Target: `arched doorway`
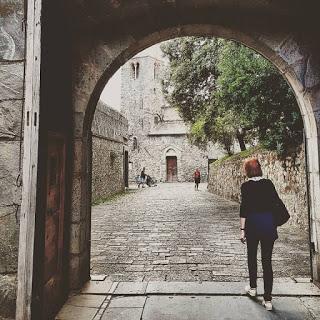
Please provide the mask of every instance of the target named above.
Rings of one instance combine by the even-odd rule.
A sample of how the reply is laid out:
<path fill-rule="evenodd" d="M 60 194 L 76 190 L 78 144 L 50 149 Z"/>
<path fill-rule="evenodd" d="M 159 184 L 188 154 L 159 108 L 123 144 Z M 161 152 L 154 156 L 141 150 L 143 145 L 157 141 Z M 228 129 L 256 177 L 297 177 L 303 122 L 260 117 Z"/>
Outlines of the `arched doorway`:
<path fill-rule="evenodd" d="M 179 168 L 181 168 L 181 151 L 180 149 L 173 146 L 169 146 L 163 150 L 162 158 L 161 160 L 161 164 L 162 180 L 168 182 L 174 182 L 179 181 Z"/>
<path fill-rule="evenodd" d="M 137 52 L 155 43 L 175 37 L 191 35 L 214 36 L 236 40 L 259 52 L 272 62 L 285 77 L 295 92 L 304 121 L 309 159 L 308 168 L 308 175 L 310 183 L 311 241 L 314 245 L 313 258 L 313 278 L 319 281 L 319 246 L 320 236 L 318 231 L 320 206 L 319 153 L 319 108 L 320 108 L 318 51 L 311 46 L 314 35 L 302 38 L 292 26 L 298 11 L 293 7 L 293 14 L 286 18 L 280 13 L 284 9 L 281 5 L 270 8 L 267 4 L 258 4 L 254 10 L 251 6 L 253 1 L 246 1 L 240 5 L 230 3 L 226 8 L 221 0 L 213 5 L 210 1 L 195 1 L 177 5 L 173 2 L 154 5 L 143 4 L 137 8 L 132 1 L 121 8 L 120 2 L 112 2 L 111 8 L 106 5 L 114 19 L 97 19 L 95 27 L 90 28 L 81 36 L 77 35 L 72 51 L 74 56 L 72 87 L 73 116 L 74 122 L 67 133 L 73 132 L 73 154 L 70 160 L 73 169 L 72 184 L 69 188 L 72 194 L 70 216 L 70 225 L 66 227 L 66 234 L 73 234 L 67 254 L 69 258 L 69 278 L 70 288 L 79 288 L 89 278 L 90 252 L 90 198 L 88 194 L 90 182 L 90 131 L 93 114 L 101 92 L 107 81 L 117 69 Z M 102 30 L 110 30 L 109 26 L 118 31 L 112 35 L 102 32 Z M 27 302 L 26 295 L 17 302 L 22 303 Z M 120 19 L 117 11 L 119 7 L 123 11 Z M 270 17 L 275 17 L 275 24 L 270 24 Z M 155 19 L 151 19 L 155 12 L 159 13 Z M 101 30 L 97 33 L 97 25 L 101 26 Z"/>
<path fill-rule="evenodd" d="M 309 167 L 315 168 L 314 165 L 318 166 L 318 162 L 317 158 L 311 156 L 318 147 L 315 143 L 316 126 L 315 119 L 309 111 L 312 107 L 310 98 L 307 98 L 308 94 L 302 89 L 301 84 L 293 70 L 290 70 L 291 67 L 281 58 L 281 54 L 270 47 L 270 39 L 266 40 L 263 36 L 255 36 L 232 30 L 209 25 L 189 25 L 179 29 L 178 36 L 194 35 L 217 36 L 235 40 L 250 47 L 263 55 L 273 63 L 285 77 L 293 89 L 296 95 L 304 121 L 305 128 L 307 139 L 307 146 L 309 153 Z M 314 211 L 318 197 L 315 193 L 315 189 L 319 187 L 317 175 L 313 170 L 309 170 L 309 175 L 310 181 L 315 181 L 310 183 L 310 193 L 314 203 L 311 203 L 312 220 L 313 222 L 311 232 L 312 241 L 317 249 L 317 240 L 315 231 L 316 227 L 315 218 L 316 212 Z M 91 109 L 96 100 L 96 98 L 102 89 L 100 81 L 94 88 L 87 105 L 84 122 L 83 134 L 85 134 L 95 107 Z M 124 62 L 138 51 L 136 46 L 126 46 L 125 50 L 118 56 L 116 62 L 119 67 L 123 63 L 118 61 L 118 59 Z M 177 28 L 163 30 L 157 33 L 157 41 L 162 40 L 166 40 L 177 36 Z M 138 42 L 141 45 L 140 50 L 155 43 L 152 39 L 156 35 L 152 34 Z M 109 68 L 103 70 L 102 77 L 98 80 L 104 82 L 111 76 Z M 317 280 L 317 256 L 315 252 L 313 258 L 314 272 L 313 277 Z M 289 45 L 291 47 L 293 39 L 291 39 Z M 83 150 L 87 147 L 83 144 Z"/>
<path fill-rule="evenodd" d="M 167 174 L 166 181 L 169 182 L 176 182 L 177 180 L 178 171 L 177 164 L 177 157 L 174 155 L 167 155 L 166 157 L 167 171 L 166 169 Z"/>

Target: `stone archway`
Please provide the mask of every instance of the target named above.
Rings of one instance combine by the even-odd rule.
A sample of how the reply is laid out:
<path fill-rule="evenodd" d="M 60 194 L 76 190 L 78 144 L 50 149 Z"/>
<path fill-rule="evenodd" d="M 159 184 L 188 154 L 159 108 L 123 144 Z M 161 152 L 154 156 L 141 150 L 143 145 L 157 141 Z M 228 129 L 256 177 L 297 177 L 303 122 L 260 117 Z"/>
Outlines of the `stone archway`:
<path fill-rule="evenodd" d="M 308 174 L 310 183 L 311 225 L 311 240 L 314 244 L 313 263 L 314 280 L 319 280 L 320 274 L 320 224 L 319 132 L 320 124 L 320 55 L 319 44 L 313 40 L 318 38 L 317 29 L 312 23 L 317 10 L 301 1 L 289 7 L 286 1 L 273 3 L 250 0 L 239 2 L 220 0 L 150 2 L 146 1 L 96 1 L 67 2 L 64 13 L 55 13 L 72 17 L 72 31 L 66 37 L 73 48 L 66 48 L 68 58 L 72 65 L 72 74 L 62 68 L 60 76 L 67 75 L 66 80 L 72 83 L 72 125 L 66 126 L 66 135 L 72 134 L 73 146 L 69 161 L 72 171 L 72 182 L 67 191 L 72 193 L 70 204 L 70 224 L 65 232 L 70 236 L 70 245 L 68 249 L 70 288 L 79 288 L 89 278 L 90 254 L 90 198 L 88 194 L 90 182 L 90 130 L 94 112 L 101 92 L 107 82 L 117 69 L 138 52 L 155 43 L 181 36 L 215 36 L 238 41 L 262 54 L 273 63 L 284 76 L 294 90 L 304 121 L 309 159 Z M 18 302 L 30 304 L 29 295 L 24 295 Z M 53 30 L 60 21 L 53 18 L 50 22 Z M 62 119 L 49 119 L 54 124 L 58 124 Z M 28 57 L 30 61 L 37 59 L 36 53 Z M 32 93 L 39 94 L 39 87 L 34 87 Z M 60 38 L 58 27 L 53 37 Z M 45 127 L 42 132 L 42 138 L 47 133 Z M 35 23 L 36 28 L 40 29 L 41 23 Z M 51 94 L 56 89 L 46 88 Z M 40 19 L 40 11 L 34 19 Z M 66 106 L 70 100 L 65 99 Z M 28 294 L 33 290 L 29 287 Z M 58 125 L 56 130 L 62 130 Z M 60 110 L 63 115 L 65 110 Z"/>
<path fill-rule="evenodd" d="M 75 127 L 77 128 L 74 139 L 78 162 L 76 168 L 83 173 L 87 170 L 86 164 L 89 155 L 86 151 L 87 139 L 95 104 L 106 82 L 120 66 L 139 51 L 151 45 L 174 37 L 196 35 L 221 37 L 238 41 L 260 53 L 273 63 L 283 75 L 294 90 L 301 112 L 304 121 L 309 159 L 308 170 L 310 185 L 311 211 L 312 222 L 311 229 L 311 238 L 315 248 L 313 260 L 314 279 L 319 279 L 318 272 L 320 267 L 318 260 L 318 252 L 320 236 L 318 230 L 318 215 L 320 203 L 319 166 L 318 135 L 317 123 L 319 119 L 320 93 L 317 88 L 320 79 L 317 75 L 318 66 L 311 53 L 295 38 L 286 34 L 282 35 L 266 33 L 250 33 L 208 24 L 198 25 L 185 25 L 159 31 L 137 39 L 124 37 L 123 41 L 107 44 L 97 42 L 94 48 L 79 67 L 83 76 L 74 89 L 74 104 L 76 119 Z M 86 253 L 82 255 L 75 255 L 71 252 L 70 270 L 72 275 L 71 280 L 71 287 L 79 287 L 89 277 L 89 259 L 85 257 Z M 82 173 L 82 178 L 74 181 L 76 186 L 74 190 L 84 195 L 88 182 Z M 81 201 L 77 204 L 83 208 L 89 208 L 85 204 L 87 200 L 75 192 L 72 197 Z M 82 215 L 86 217 L 79 228 L 89 227 L 90 212 L 83 212 Z M 85 90 L 80 86 L 86 82 Z M 83 243 L 78 246 L 87 246 Z M 71 214 L 76 215 L 76 210 Z"/>

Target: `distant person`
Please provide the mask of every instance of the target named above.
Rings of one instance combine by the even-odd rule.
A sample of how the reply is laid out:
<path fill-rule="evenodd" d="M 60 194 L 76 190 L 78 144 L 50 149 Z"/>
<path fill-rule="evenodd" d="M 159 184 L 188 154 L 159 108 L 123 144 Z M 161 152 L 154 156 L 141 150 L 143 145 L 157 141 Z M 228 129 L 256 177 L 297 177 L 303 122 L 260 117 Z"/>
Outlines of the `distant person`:
<path fill-rule="evenodd" d="M 263 271 L 264 289 L 263 304 L 267 311 L 272 311 L 272 291 L 273 283 L 272 254 L 274 243 L 278 237 L 277 226 L 281 225 L 287 221 L 290 217 L 283 203 L 280 199 L 274 186 L 271 180 L 262 177 L 262 170 L 258 159 L 254 158 L 245 160 L 244 165 L 245 174 L 250 179 L 242 184 L 241 189 L 240 222 L 240 228 L 241 232 L 240 239 L 242 243 L 247 243 L 247 253 L 250 285 L 245 288 L 246 294 L 252 297 L 256 297 L 257 293 L 257 249 L 260 241 L 261 247 L 261 256 Z"/>
<path fill-rule="evenodd" d="M 151 185 L 151 177 L 148 175 L 146 175 L 145 182 L 146 180 L 146 184 L 149 188 Z"/>
<path fill-rule="evenodd" d="M 195 191 L 196 190 L 198 190 L 200 182 L 201 176 L 199 169 L 197 168 L 194 173 Z"/>
<path fill-rule="evenodd" d="M 141 172 L 140 177 L 140 178 L 143 189 L 144 187 L 144 185 L 146 181 L 146 177 L 145 168 L 144 166 Z"/>

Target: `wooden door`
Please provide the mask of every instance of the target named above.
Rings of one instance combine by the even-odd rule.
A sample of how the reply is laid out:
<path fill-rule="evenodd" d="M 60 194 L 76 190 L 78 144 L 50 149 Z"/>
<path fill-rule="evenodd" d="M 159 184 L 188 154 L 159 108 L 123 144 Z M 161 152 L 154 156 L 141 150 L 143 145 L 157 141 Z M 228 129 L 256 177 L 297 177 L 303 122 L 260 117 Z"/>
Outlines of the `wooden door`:
<path fill-rule="evenodd" d="M 46 185 L 47 195 L 45 215 L 45 235 L 44 262 L 43 279 L 44 283 L 43 292 L 43 319 L 50 319 L 55 315 L 64 301 L 65 297 L 64 293 L 67 285 L 63 271 L 64 237 L 64 203 L 65 181 L 65 144 L 64 139 L 56 136 L 50 136 L 48 144 Z"/>
<path fill-rule="evenodd" d="M 173 182 L 177 181 L 177 157 L 173 156 L 169 156 L 165 159 L 167 159 L 167 182 Z"/>

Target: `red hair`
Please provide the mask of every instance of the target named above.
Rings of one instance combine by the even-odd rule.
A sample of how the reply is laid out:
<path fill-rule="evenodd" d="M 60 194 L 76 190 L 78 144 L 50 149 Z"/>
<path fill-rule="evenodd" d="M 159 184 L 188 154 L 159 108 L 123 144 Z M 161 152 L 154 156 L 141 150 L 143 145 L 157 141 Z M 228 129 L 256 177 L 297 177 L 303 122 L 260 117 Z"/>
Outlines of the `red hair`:
<path fill-rule="evenodd" d="M 260 176 L 262 176 L 262 171 L 261 166 L 257 158 L 249 158 L 244 161 L 244 169 L 246 174 L 248 178 Z"/>

